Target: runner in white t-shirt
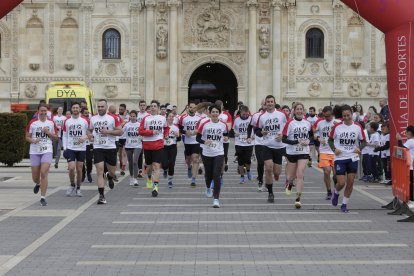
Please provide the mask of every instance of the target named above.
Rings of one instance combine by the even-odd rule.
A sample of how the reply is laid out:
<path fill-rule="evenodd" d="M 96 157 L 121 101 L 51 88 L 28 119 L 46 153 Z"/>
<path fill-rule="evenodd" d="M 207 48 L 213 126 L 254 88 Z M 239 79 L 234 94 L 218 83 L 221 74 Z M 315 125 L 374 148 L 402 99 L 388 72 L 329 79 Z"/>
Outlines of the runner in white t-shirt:
<path fill-rule="evenodd" d="M 181 137 L 180 132 L 178 125 L 174 125 L 174 119 L 175 115 L 169 110 L 167 113 L 167 124 L 169 128 L 169 133 L 164 139 L 164 156 L 162 164 L 164 172 L 168 173 L 167 174 L 168 180 L 168 187 L 171 188 L 173 187 L 173 181 L 175 165 L 177 153 L 177 141 L 180 141 Z"/>
<path fill-rule="evenodd" d="M 127 155 L 130 178 L 129 185 L 137 187 L 139 186 L 138 181 L 138 170 L 139 172 L 138 163 L 139 157 L 141 153 L 142 149 L 142 139 L 139 135 L 139 130 L 140 124 L 137 120 L 137 112 L 133 109 L 129 114 L 128 122 L 123 126 L 123 137 L 125 137 L 125 142 L 124 147 Z"/>
<path fill-rule="evenodd" d="M 358 169 L 358 163 L 361 149 L 365 147 L 366 141 L 365 135 L 361 125 L 352 121 L 352 110 L 350 106 L 346 105 L 342 107 L 342 114 L 343 122 L 335 125 L 331 132 L 329 140 L 329 145 L 331 148 L 335 155 L 334 162 L 337 178 L 337 183 L 332 198 L 332 205 L 337 207 L 339 196 L 339 192 L 346 186 L 343 201 L 341 207 L 341 211 L 345 213 L 349 212 L 347 205 L 353 189 L 354 180 Z"/>
<path fill-rule="evenodd" d="M 64 122 L 67 118 L 63 114 L 63 107 L 58 107 L 57 111 L 57 115 L 53 116 L 52 120 L 53 120 L 57 128 L 58 132 L 58 140 L 54 142 L 55 154 L 55 163 L 54 167 L 57 168 L 58 168 L 59 161 L 61 156 L 62 140 L 62 126 Z"/>
<path fill-rule="evenodd" d="M 110 114 L 107 113 L 108 107 L 107 102 L 104 98 L 98 101 L 98 115 L 92 116 L 90 123 L 89 135 L 93 135 L 94 157 L 94 162 L 96 167 L 98 191 L 99 191 L 99 199 L 97 204 L 106 204 L 107 202 L 104 195 L 104 185 L 105 187 L 104 175 L 107 179 L 109 188 L 114 189 L 114 182 L 117 160 L 116 136 L 121 136 L 123 132 L 120 123 L 119 119 Z M 104 165 L 107 165 L 108 172 L 104 174 Z"/>
<path fill-rule="evenodd" d="M 41 190 L 41 197 L 40 202 L 41 206 L 47 206 L 47 202 L 45 198 L 48 184 L 48 174 L 53 155 L 53 144 L 52 140 L 57 140 L 57 130 L 56 126 L 52 120 L 47 119 L 47 108 L 45 104 L 39 104 L 38 109 L 38 117 L 31 120 L 26 128 L 26 141 L 30 143 L 30 157 L 32 177 L 35 184 L 33 191 L 36 195 Z"/>
<path fill-rule="evenodd" d="M 413 169 L 414 155 L 414 125 L 411 125 L 406 128 L 406 136 L 407 140 L 403 143 L 401 135 L 397 132 L 396 138 L 398 142 L 398 146 L 407 148 L 409 150 L 411 159 L 410 162 L 410 182 L 412 186 L 414 183 L 414 173 Z M 411 202 L 414 198 L 410 198 Z"/>
<path fill-rule="evenodd" d="M 308 162 L 310 149 L 309 145 L 312 134 L 312 130 L 311 123 L 303 118 L 304 112 L 304 104 L 297 102 L 294 105 L 292 110 L 294 115 L 293 118 L 288 121 L 284 128 L 282 142 L 286 144 L 286 157 L 288 161 L 287 168 L 287 173 L 288 185 L 286 188 L 286 194 L 290 196 L 294 181 L 296 178 L 296 195 L 295 206 L 297 209 L 301 208 L 301 197 L 304 186 L 304 174 L 307 162 Z"/>
<path fill-rule="evenodd" d="M 66 192 L 66 196 L 74 196 L 83 197 L 80 188 L 82 180 L 82 174 L 83 166 L 86 156 L 86 142 L 88 139 L 87 132 L 89 128 L 89 119 L 88 119 L 80 115 L 81 108 L 78 102 L 73 103 L 71 108 L 72 112 L 72 117 L 64 121 L 62 128 L 63 132 L 62 139 L 63 140 L 64 156 L 68 163 L 70 185 Z M 75 179 L 75 173 L 76 175 L 76 182 Z"/>
<path fill-rule="evenodd" d="M 220 208 L 219 198 L 221 187 L 221 172 L 224 162 L 224 148 L 223 144 L 228 138 L 228 130 L 227 125 L 220 121 L 219 117 L 221 110 L 219 106 L 215 105 L 209 107 L 210 116 L 210 120 L 208 120 L 199 127 L 196 139 L 199 143 L 204 145 L 202 156 L 205 169 L 206 196 L 209 197 L 213 196 L 213 208 Z M 211 183 L 214 179 L 214 194 L 211 190 Z"/>

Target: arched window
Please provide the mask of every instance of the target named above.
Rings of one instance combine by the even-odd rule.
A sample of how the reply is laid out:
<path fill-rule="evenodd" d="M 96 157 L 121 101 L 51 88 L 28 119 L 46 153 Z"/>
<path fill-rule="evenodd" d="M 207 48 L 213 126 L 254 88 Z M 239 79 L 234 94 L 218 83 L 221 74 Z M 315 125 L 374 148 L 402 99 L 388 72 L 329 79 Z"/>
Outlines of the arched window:
<path fill-rule="evenodd" d="M 306 34 L 306 58 L 324 58 L 324 36 L 323 32 L 319 29 L 317 28 L 311 28 Z"/>
<path fill-rule="evenodd" d="M 102 43 L 103 41 L 103 46 L 102 51 L 103 55 L 103 59 L 121 59 L 121 36 L 119 32 L 117 30 L 113 29 L 107 29 L 103 34 Z"/>

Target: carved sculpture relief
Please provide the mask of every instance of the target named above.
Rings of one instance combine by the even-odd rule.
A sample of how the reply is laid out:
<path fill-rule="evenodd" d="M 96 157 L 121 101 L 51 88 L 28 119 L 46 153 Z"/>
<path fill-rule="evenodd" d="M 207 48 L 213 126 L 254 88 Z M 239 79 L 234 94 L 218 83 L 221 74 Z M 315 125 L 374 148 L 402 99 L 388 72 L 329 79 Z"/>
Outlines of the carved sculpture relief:
<path fill-rule="evenodd" d="M 33 9 L 32 17 L 28 20 L 26 24 L 26 28 L 43 28 L 43 24 L 41 20 L 41 18 L 40 20 L 37 13 L 37 9 Z"/>
<path fill-rule="evenodd" d="M 156 22 L 157 20 L 157 24 L 168 24 L 168 17 L 167 10 L 167 6 L 165 2 L 159 2 L 158 4 L 157 17 Z"/>
<path fill-rule="evenodd" d="M 351 97 L 357 97 L 361 96 L 362 92 L 361 94 L 362 89 L 360 83 L 356 82 L 351 82 L 348 87 L 348 92 Z"/>
<path fill-rule="evenodd" d="M 78 24 L 76 20 L 72 17 L 72 12 L 73 11 L 69 10 L 67 12 L 67 17 L 62 21 L 61 28 L 78 28 Z"/>
<path fill-rule="evenodd" d="M 222 3 L 220 9 L 216 9 L 213 5 L 197 3 L 197 4 L 184 5 L 184 41 L 186 45 L 201 48 L 227 48 L 231 46 L 244 46 L 244 16 L 240 16 L 243 14 L 242 7 L 236 3 Z"/>
<path fill-rule="evenodd" d="M 316 82 L 314 82 L 310 84 L 307 91 L 308 91 L 308 94 L 312 97 L 319 97 L 321 93 L 322 87 L 320 86 L 322 85 Z"/>
<path fill-rule="evenodd" d="M 315 14 L 319 14 L 320 13 L 320 9 L 319 5 L 312 5 L 310 9 L 311 13 L 315 15 Z"/>
<path fill-rule="evenodd" d="M 367 94 L 368 95 L 372 97 L 377 97 L 379 95 L 380 91 L 380 85 L 381 84 L 372 82 L 368 84 L 366 92 Z"/>
<path fill-rule="evenodd" d="M 260 56 L 263 58 L 267 58 L 269 55 L 270 54 L 269 39 L 270 34 L 269 29 L 268 27 L 262 26 L 260 29 L 259 36 L 260 42 L 261 40 L 261 45 L 259 51 Z"/>
<path fill-rule="evenodd" d="M 25 89 L 25 93 L 26 97 L 31 98 L 35 98 L 37 95 L 38 90 L 36 85 L 27 84 Z"/>
<path fill-rule="evenodd" d="M 156 36 L 157 42 L 157 54 L 156 54 L 158 58 L 163 59 L 167 57 L 167 46 L 168 36 L 168 32 L 164 27 L 162 24 L 158 29 Z"/>
<path fill-rule="evenodd" d="M 110 98 L 114 98 L 118 96 L 118 87 L 116 85 L 112 84 L 108 85 L 105 86 L 105 91 L 104 93 L 105 97 Z"/>

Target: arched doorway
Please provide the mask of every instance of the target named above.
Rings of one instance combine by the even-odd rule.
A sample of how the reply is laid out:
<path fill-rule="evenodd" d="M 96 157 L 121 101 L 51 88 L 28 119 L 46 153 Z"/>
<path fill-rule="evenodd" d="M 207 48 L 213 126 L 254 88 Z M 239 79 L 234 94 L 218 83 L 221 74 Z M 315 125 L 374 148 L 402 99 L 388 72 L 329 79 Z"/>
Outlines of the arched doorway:
<path fill-rule="evenodd" d="M 225 108 L 229 110 L 229 113 L 233 115 L 237 107 L 238 97 L 238 92 L 237 88 L 238 86 L 236 77 L 228 67 L 219 63 L 207 63 L 197 68 L 190 77 L 189 84 L 188 97 L 189 101 L 195 101 L 196 103 L 203 102 L 214 102 L 217 100 L 222 100 Z"/>

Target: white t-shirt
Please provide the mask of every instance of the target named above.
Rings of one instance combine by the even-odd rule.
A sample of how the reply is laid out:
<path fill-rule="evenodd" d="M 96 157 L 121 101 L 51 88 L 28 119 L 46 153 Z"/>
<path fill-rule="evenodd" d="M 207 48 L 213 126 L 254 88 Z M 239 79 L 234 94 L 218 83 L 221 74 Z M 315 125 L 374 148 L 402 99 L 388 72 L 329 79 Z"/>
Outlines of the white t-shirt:
<path fill-rule="evenodd" d="M 380 145 L 381 147 L 385 145 L 385 144 L 387 144 L 385 143 L 390 141 L 390 135 L 389 133 L 387 134 L 381 134 L 380 139 Z M 381 158 L 391 157 L 390 156 L 390 149 L 385 150 L 381 151 Z"/>
<path fill-rule="evenodd" d="M 276 140 L 277 137 L 282 135 L 282 132 L 288 120 L 288 118 L 286 114 L 277 110 L 276 110 L 271 113 L 267 112 L 261 114 L 258 119 L 257 126 L 263 130 L 268 132 L 267 135 L 263 136 L 263 144 L 268 147 L 276 149 L 286 148 L 285 144 Z"/>
<path fill-rule="evenodd" d="M 64 122 L 67 118 L 66 116 L 62 115 L 61 116 L 55 115 L 57 116 L 53 116 L 53 121 L 55 124 L 57 128 L 58 132 L 58 137 L 61 137 L 62 127 Z"/>
<path fill-rule="evenodd" d="M 169 146 L 178 144 L 177 143 L 177 135 L 181 134 L 179 129 L 178 126 L 173 124 L 174 125 L 169 126 L 169 134 L 167 138 L 164 138 L 164 146 Z"/>
<path fill-rule="evenodd" d="M 217 156 L 224 155 L 224 149 L 223 144 L 224 136 L 223 134 L 228 132 L 226 124 L 220 121 L 216 123 L 208 121 L 202 124 L 198 130 L 198 133 L 201 134 L 203 141 L 210 140 L 213 142 L 208 145 L 204 144 L 203 151 L 202 155 L 209 157 L 213 157 Z"/>
<path fill-rule="evenodd" d="M 310 116 L 305 119 L 312 124 L 311 125 L 311 126 L 315 124 L 319 119 L 319 118 L 316 114 L 312 117 Z"/>
<path fill-rule="evenodd" d="M 192 116 L 188 114 L 184 114 L 180 119 L 179 125 L 182 126 L 185 131 L 194 132 L 196 131 L 196 127 L 201 118 L 201 117 L 195 114 Z M 189 136 L 188 137 L 186 133 L 185 137 L 184 144 L 198 144 L 198 142 L 196 140 L 196 134 Z"/>
<path fill-rule="evenodd" d="M 357 153 L 354 153 L 355 149 L 359 146 L 360 141 L 366 140 L 364 132 L 361 126 L 357 123 L 353 123 L 349 126 L 342 122 L 343 123 L 336 124 L 331 131 L 330 138 L 334 140 L 334 144 L 337 149 L 341 150 L 341 153 L 339 155 L 335 155 L 334 160 L 338 160 L 357 159 L 358 155 Z"/>
<path fill-rule="evenodd" d="M 369 138 L 369 141 L 366 147 L 368 148 L 368 153 L 369 155 L 378 156 L 379 154 L 379 152 L 374 152 L 375 147 L 380 145 L 380 134 L 379 136 L 378 132 L 374 132 L 376 133 L 371 134 Z"/>
<path fill-rule="evenodd" d="M 294 119 L 290 119 L 285 126 L 283 132 L 283 136 L 287 136 L 287 140 L 299 140 L 310 139 L 309 134 L 311 130 L 311 123 L 308 121 L 303 119 L 299 121 Z M 287 144 L 286 147 L 286 153 L 290 155 L 294 155 L 309 154 L 310 150 L 309 151 L 309 146 L 304 146 L 300 144 L 293 145 Z"/>
<path fill-rule="evenodd" d="M 150 136 L 143 136 L 143 142 L 152 142 L 160 140 L 162 141 L 164 138 L 164 127 L 166 127 L 166 119 L 164 116 L 160 115 L 148 115 L 141 121 L 140 126 L 144 130 L 156 131 L 154 132 L 156 133 Z"/>
<path fill-rule="evenodd" d="M 86 151 L 87 131 L 89 128 L 89 124 L 88 120 L 80 116 L 76 119 L 72 117 L 66 120 L 63 125 L 63 148 L 72 150 L 77 151 Z M 85 141 L 81 142 L 81 140 L 82 139 Z"/>
<path fill-rule="evenodd" d="M 409 148 L 411 160 L 410 163 L 410 170 L 413 170 L 414 153 L 414 138 L 410 138 L 412 139 L 409 139 L 403 144 L 408 150 Z"/>
<path fill-rule="evenodd" d="M 135 123 L 129 122 L 127 122 L 124 126 L 123 128 L 124 136 L 126 140 L 125 144 L 125 148 L 142 148 L 142 138 L 143 137 L 139 136 L 139 131 L 140 123 L 136 122 Z"/>
<path fill-rule="evenodd" d="M 328 143 L 329 137 L 330 134 L 332 129 L 337 122 L 334 120 L 328 121 L 325 119 L 321 119 L 316 122 L 314 126 L 316 135 L 326 141 L 325 145 L 321 143 L 319 148 L 319 152 L 325 154 L 334 154 L 330 147 Z"/>
<path fill-rule="evenodd" d="M 252 115 L 251 123 L 249 124 L 255 128 L 257 125 L 258 119 L 263 112 L 257 112 Z M 252 139 L 254 139 L 254 145 L 263 145 L 263 137 L 259 137 L 255 135 L 252 135 Z M 253 132 L 254 134 L 254 131 Z"/>
<path fill-rule="evenodd" d="M 39 142 L 36 144 L 30 143 L 30 149 L 29 154 L 36 154 L 53 153 L 53 143 L 50 137 L 46 134 L 42 132 L 42 128 L 47 128 L 52 134 L 56 134 L 57 130 L 55 123 L 51 119 L 47 119 L 43 122 L 37 118 L 33 118 L 29 123 L 26 128 L 26 132 L 30 133 L 30 137 L 33 139 L 39 139 Z"/>
<path fill-rule="evenodd" d="M 223 111 L 219 116 L 219 120 L 227 125 L 228 123 L 232 124 L 232 117 L 227 111 Z M 230 140 L 225 141 L 227 142 L 223 142 L 226 143 L 230 143 Z"/>
<path fill-rule="evenodd" d="M 111 135 L 107 134 L 102 134 L 99 132 L 103 129 L 112 130 L 120 126 L 120 120 L 113 115 L 109 114 L 102 115 L 104 116 L 97 115 L 93 116 L 90 121 L 90 128 L 92 131 L 94 138 L 94 142 L 93 144 L 95 149 L 116 149 L 115 140 L 116 142 L 116 136 Z"/>
<path fill-rule="evenodd" d="M 235 145 L 240 146 L 252 146 L 253 144 L 247 142 L 248 132 L 248 128 L 250 124 L 252 116 L 248 116 L 247 119 L 243 120 L 242 118 L 238 116 L 234 121 L 233 128 L 235 134 L 239 134 L 238 138 L 236 135 L 235 140 Z"/>

